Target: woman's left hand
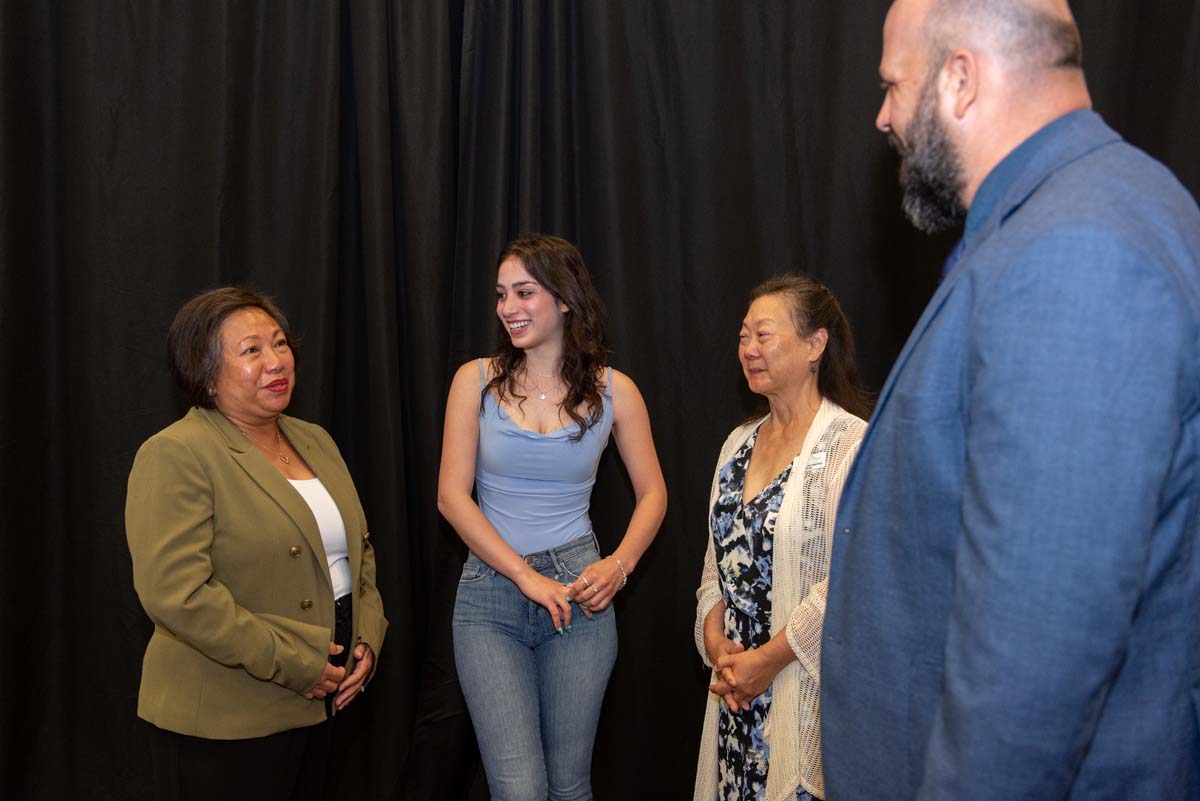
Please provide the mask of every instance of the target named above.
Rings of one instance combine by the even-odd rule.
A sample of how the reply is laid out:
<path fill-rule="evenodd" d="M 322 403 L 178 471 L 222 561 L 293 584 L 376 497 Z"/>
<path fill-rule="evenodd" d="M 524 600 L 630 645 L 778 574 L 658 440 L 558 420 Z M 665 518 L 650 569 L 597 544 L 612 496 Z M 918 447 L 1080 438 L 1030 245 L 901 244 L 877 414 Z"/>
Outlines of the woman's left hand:
<path fill-rule="evenodd" d="M 621 588 L 625 576 L 613 557 L 606 557 L 587 566 L 576 580 L 567 587 L 568 599 L 578 604 L 586 616 L 590 619 L 593 612 L 600 612 L 610 604 L 617 591 Z"/>
<path fill-rule="evenodd" d="M 719 676 L 726 677 L 732 673 L 732 680 L 722 679 L 709 687 L 709 691 L 727 700 L 731 694 L 742 710 L 748 710 L 752 699 L 765 692 L 784 665 L 775 660 L 761 647 L 737 653 L 725 653 L 713 666 Z"/>
<path fill-rule="evenodd" d="M 365 691 L 364 682 L 371 673 L 375 660 L 374 654 L 370 646 L 365 643 L 360 643 L 355 646 L 354 653 L 356 663 L 354 669 L 339 685 L 337 689 L 338 693 L 335 699 L 335 705 L 339 711 L 344 709 L 352 700 Z"/>

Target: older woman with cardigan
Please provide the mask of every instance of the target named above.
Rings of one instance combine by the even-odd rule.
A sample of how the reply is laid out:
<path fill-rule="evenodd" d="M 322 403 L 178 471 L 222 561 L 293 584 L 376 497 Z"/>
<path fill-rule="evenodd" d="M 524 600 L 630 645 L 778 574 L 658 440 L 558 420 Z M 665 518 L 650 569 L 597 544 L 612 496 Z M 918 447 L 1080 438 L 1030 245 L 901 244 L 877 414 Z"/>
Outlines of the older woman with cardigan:
<path fill-rule="evenodd" d="M 739 337 L 739 358 L 750 390 L 767 398 L 770 413 L 736 428 L 723 445 L 713 481 L 709 518 L 710 534 L 698 600 L 695 634 L 699 654 L 713 670 L 695 788 L 695 801 L 804 801 L 823 797 L 819 713 L 820 641 L 832 537 L 840 491 L 865 429 L 869 405 L 857 381 L 851 329 L 835 299 L 825 287 L 807 278 L 789 275 L 770 279 L 754 289 Z"/>

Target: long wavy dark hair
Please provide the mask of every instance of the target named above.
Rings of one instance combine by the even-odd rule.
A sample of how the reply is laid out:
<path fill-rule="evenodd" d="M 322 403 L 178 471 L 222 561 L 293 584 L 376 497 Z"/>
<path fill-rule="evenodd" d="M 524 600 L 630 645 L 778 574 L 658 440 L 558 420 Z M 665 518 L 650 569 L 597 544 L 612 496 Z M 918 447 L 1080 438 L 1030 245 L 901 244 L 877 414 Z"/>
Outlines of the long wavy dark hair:
<path fill-rule="evenodd" d="M 871 416 L 873 401 L 859 379 L 852 329 L 837 300 L 829 289 L 817 281 L 807 276 L 789 273 L 767 279 L 750 291 L 749 304 L 764 296 L 778 295 L 787 300 L 795 330 L 803 338 L 824 327 L 828 334 L 828 339 L 818 367 L 818 390 L 822 397 L 828 398 L 849 412 L 865 420 Z"/>
<path fill-rule="evenodd" d="M 589 428 L 599 422 L 603 411 L 603 397 L 600 377 L 608 359 L 607 315 L 602 301 L 593 286 L 582 256 L 574 245 L 560 237 L 542 234 L 530 234 L 510 242 L 500 253 L 496 262 L 496 270 L 509 258 L 518 258 L 530 276 L 568 308 L 563 320 L 563 348 L 560 376 L 568 388 L 560 407 L 579 428 L 570 438 L 574 441 L 581 440 Z M 517 377 L 525 366 L 525 352 L 513 345 L 507 327 L 498 319 L 498 346 L 492 357 L 492 376 L 483 393 L 494 390 L 499 401 L 512 396 L 521 406 L 527 398 L 519 390 Z"/>

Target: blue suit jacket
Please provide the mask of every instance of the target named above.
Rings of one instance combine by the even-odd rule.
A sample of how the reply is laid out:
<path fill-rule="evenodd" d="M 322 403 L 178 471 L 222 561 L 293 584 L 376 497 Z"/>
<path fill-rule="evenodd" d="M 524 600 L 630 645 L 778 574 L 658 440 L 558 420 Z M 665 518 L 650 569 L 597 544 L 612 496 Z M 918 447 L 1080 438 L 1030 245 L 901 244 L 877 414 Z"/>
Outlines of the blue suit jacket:
<path fill-rule="evenodd" d="M 1054 122 L 1023 146 L 985 217 L 969 220 L 964 254 L 935 294 L 891 372 L 844 492 L 834 544 L 822 658 L 823 755 L 830 801 L 1105 799 L 1172 801 L 1200 798 L 1200 415 L 1200 214 L 1194 201 L 1164 167 L 1125 143 L 1092 112 L 1076 112 Z"/>

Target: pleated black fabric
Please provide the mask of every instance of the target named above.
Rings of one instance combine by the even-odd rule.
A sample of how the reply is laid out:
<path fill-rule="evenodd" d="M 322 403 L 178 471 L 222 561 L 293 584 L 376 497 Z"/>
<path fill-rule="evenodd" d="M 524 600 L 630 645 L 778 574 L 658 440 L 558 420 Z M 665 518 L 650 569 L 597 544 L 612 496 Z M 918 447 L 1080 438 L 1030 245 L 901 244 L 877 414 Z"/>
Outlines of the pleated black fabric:
<path fill-rule="evenodd" d="M 339 719 L 333 798 L 486 799 L 450 650 L 449 616 L 464 548 L 435 511 L 442 405 L 454 367 L 494 345 L 494 259 L 504 241 L 527 230 L 558 233 L 578 242 L 611 313 L 614 364 L 632 376 L 646 397 L 671 498 L 664 530 L 617 601 L 621 651 L 600 726 L 592 776 L 597 799 L 677 799 L 689 796 L 707 679 L 690 641 L 695 588 L 701 568 L 710 473 L 723 436 L 754 405 L 736 364 L 735 339 L 748 288 L 772 273 L 803 268 L 834 288 L 856 328 L 865 376 L 878 388 L 931 291 L 952 237 L 921 237 L 900 216 L 895 157 L 872 126 L 880 97 L 876 72 L 886 0 L 829 3 L 611 0 L 602 3 L 379 0 L 364 2 L 0 2 L 0 578 L 5 702 L 0 713 L 0 795 L 7 799 L 149 799 L 147 744 L 134 716 L 141 653 L 151 628 L 133 592 L 123 528 L 124 483 L 137 445 L 185 411 L 165 369 L 164 331 L 181 302 L 204 287 L 243 281 L 275 293 L 302 337 L 293 414 L 325 425 L 340 444 L 369 514 L 391 629 L 371 691 Z M 1095 106 L 1129 140 L 1166 162 L 1195 195 L 1200 189 L 1200 4 L 1076 1 Z M 603 459 L 592 512 L 603 551 L 621 537 L 633 499 L 615 452 Z"/>

